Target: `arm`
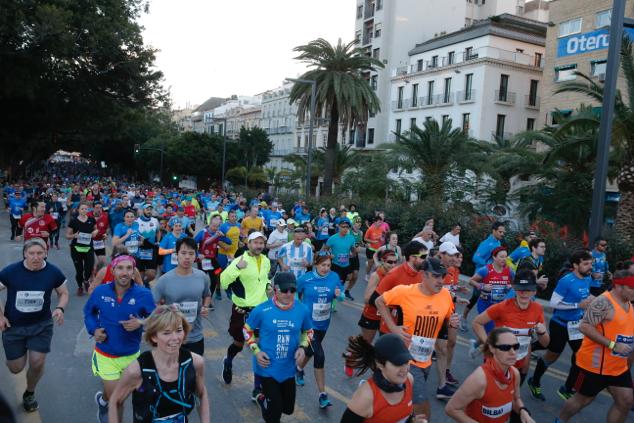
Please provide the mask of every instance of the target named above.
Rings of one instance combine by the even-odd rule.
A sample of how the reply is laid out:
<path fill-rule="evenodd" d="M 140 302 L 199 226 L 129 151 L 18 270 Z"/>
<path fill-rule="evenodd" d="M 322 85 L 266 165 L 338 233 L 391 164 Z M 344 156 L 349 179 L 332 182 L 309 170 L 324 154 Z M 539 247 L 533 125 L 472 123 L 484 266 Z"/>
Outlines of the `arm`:
<path fill-rule="evenodd" d="M 371 297 L 373 293 L 374 293 L 379 282 L 379 278 L 378 274 L 375 272 L 371 274 L 367 284 L 366 289 L 364 293 L 364 301 L 366 304 L 369 303 Z"/>
<path fill-rule="evenodd" d="M 610 320 L 614 315 L 614 308 L 611 302 L 604 296 L 600 296 L 594 299 L 585 312 L 582 320 L 580 324 L 579 329 L 582 333 L 593 341 L 610 349 L 617 353 L 624 354 L 630 353 L 630 346 L 619 343 L 615 343 L 615 340 L 610 339 L 602 335 L 596 327 L 603 322 Z"/>
<path fill-rule="evenodd" d="M 483 278 L 482 277 L 479 273 L 476 273 L 469 279 L 468 283 L 473 287 L 479 289 L 481 289 L 481 282 Z"/>
<path fill-rule="evenodd" d="M 511 366 L 510 370 L 513 371 L 515 379 L 515 386 L 513 404 L 513 410 L 518 413 L 521 419 L 522 423 L 535 423 L 530 414 L 525 407 L 520 395 L 521 391 L 520 384 L 520 375 L 519 371 L 515 368 Z"/>
<path fill-rule="evenodd" d="M 220 275 L 220 282 L 222 290 L 226 290 L 230 284 L 232 284 L 239 277 L 240 273 L 240 269 L 237 268 L 238 259 L 234 259 Z"/>
<path fill-rule="evenodd" d="M 580 303 L 569 303 L 563 301 L 563 296 L 556 292 L 553 292 L 550 301 L 550 306 L 555 309 L 564 310 L 571 310 L 580 308 Z"/>
<path fill-rule="evenodd" d="M 92 336 L 95 332 L 100 326 L 98 316 L 98 305 L 97 307 L 95 296 L 91 295 L 88 299 L 85 305 L 83 310 L 84 316 L 84 323 L 88 334 Z"/>
<path fill-rule="evenodd" d="M 374 398 L 371 388 L 366 384 L 362 384 L 354 393 L 352 398 L 348 404 L 346 411 L 342 417 L 341 423 L 360 423 L 364 422 L 366 418 L 372 417 L 373 405 Z"/>
<path fill-rule="evenodd" d="M 66 239 L 71 240 L 75 238 L 77 236 L 75 236 L 73 228 L 71 228 L 70 225 L 67 229 L 66 233 L 65 235 Z"/>
<path fill-rule="evenodd" d="M 399 335 L 405 344 L 409 345 L 411 335 L 405 331 L 405 327 L 397 326 L 391 313 L 387 306 L 383 294 L 375 300 L 375 304 L 379 314 L 384 322 L 385 322 L 391 333 Z"/>
<path fill-rule="evenodd" d="M 487 341 L 487 334 L 485 330 L 485 325 L 492 320 L 487 313 L 486 309 L 474 319 L 472 323 L 472 328 L 474 333 L 480 342 L 483 344 Z"/>
<path fill-rule="evenodd" d="M 143 381 L 139 364 L 137 360 L 133 360 L 126 369 L 116 385 L 115 389 L 109 400 L 108 423 L 120 423 L 121 421 L 119 417 L 124 403 L 128 396 L 136 389 L 140 387 Z"/>
<path fill-rule="evenodd" d="M 373 258 L 372 259 L 374 263 L 377 268 L 381 265 L 380 264 L 378 257 L 379 253 L 385 250 L 385 246 L 386 245 L 382 246 L 373 254 Z"/>
<path fill-rule="evenodd" d="M 467 416 L 465 411 L 467 406 L 474 400 L 482 398 L 486 389 L 486 377 L 483 370 L 481 368 L 477 368 L 465 381 L 450 399 L 445 408 L 445 413 L 459 423 L 477 423 L 477 421 Z"/>
<path fill-rule="evenodd" d="M 196 394 L 199 399 L 198 411 L 201 422 L 210 422 L 210 405 L 205 384 L 204 371 L 204 361 L 202 357 L 196 354 L 192 354 L 193 363 L 196 371 Z"/>

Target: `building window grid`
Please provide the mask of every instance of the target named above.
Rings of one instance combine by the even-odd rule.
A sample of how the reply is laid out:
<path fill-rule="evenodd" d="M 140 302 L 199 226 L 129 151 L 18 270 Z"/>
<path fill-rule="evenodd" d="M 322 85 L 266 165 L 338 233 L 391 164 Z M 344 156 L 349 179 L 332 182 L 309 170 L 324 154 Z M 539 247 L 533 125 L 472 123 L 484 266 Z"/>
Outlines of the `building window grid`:
<path fill-rule="evenodd" d="M 415 118 L 410 118 L 410 130 L 414 129 L 416 126 L 416 118 L 414 117 Z"/>
<path fill-rule="evenodd" d="M 444 79 L 444 87 L 443 100 L 443 104 L 447 104 L 450 102 L 451 96 L 451 81 L 452 79 L 453 78 L 449 77 Z"/>
<path fill-rule="evenodd" d="M 413 84 L 412 87 L 412 95 L 411 106 L 413 107 L 417 107 L 418 105 L 418 90 L 419 84 Z"/>
<path fill-rule="evenodd" d="M 576 79 L 575 72 L 577 68 L 576 63 L 571 65 L 564 66 L 555 68 L 555 81 L 558 82 L 567 81 Z"/>
<path fill-rule="evenodd" d="M 596 60 L 591 62 L 591 76 L 595 77 L 599 77 L 601 74 L 605 74 L 607 65 L 607 60 Z"/>
<path fill-rule="evenodd" d="M 401 130 L 402 120 L 397 118 L 395 127 L 395 131 L 397 134 L 401 134 Z"/>
<path fill-rule="evenodd" d="M 608 26 L 611 24 L 611 14 L 612 10 L 608 8 L 608 10 L 597 12 L 595 16 L 595 28 L 600 28 Z"/>
<path fill-rule="evenodd" d="M 566 21 L 559 24 L 559 28 L 558 37 L 564 37 L 569 35 L 576 34 L 581 32 L 582 22 L 582 18 L 577 18 Z"/>

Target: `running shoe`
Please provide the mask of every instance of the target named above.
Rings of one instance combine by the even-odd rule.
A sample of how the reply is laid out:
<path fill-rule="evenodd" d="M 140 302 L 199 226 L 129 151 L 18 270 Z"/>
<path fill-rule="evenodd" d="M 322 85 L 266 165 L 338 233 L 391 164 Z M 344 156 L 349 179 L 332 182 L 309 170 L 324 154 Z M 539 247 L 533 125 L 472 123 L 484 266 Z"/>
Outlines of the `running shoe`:
<path fill-rule="evenodd" d="M 475 359 L 480 353 L 481 355 L 481 351 L 477 342 L 475 339 L 470 339 L 469 356 L 473 359 Z"/>
<path fill-rule="evenodd" d="M 37 401 L 36 401 L 34 393 L 30 393 L 26 391 L 23 394 L 23 407 L 26 412 L 33 412 L 37 410 L 38 410 L 39 406 Z M 107 421 L 107 413 L 106 415 L 106 423 Z"/>
<path fill-rule="evenodd" d="M 437 352 L 433 351 L 432 352 L 431 360 L 434 361 L 436 361 L 437 360 L 436 353 Z"/>
<path fill-rule="evenodd" d="M 94 399 L 98 407 L 98 412 L 97 416 L 100 423 L 108 423 L 108 404 L 106 403 L 106 405 L 102 405 L 102 402 L 106 402 L 103 400 L 103 393 L 99 390 L 95 395 Z"/>
<path fill-rule="evenodd" d="M 533 383 L 533 380 L 531 376 L 527 381 L 527 386 L 528 386 L 532 396 L 536 399 L 543 401 L 547 400 L 546 399 L 544 395 L 543 395 L 541 386 Z"/>
<path fill-rule="evenodd" d="M 561 399 L 565 401 L 571 398 L 574 394 L 574 392 L 570 391 L 565 385 L 561 385 L 557 391 L 557 393 Z"/>
<path fill-rule="evenodd" d="M 447 384 L 456 386 L 459 385 L 459 381 L 453 376 L 450 370 L 451 369 L 446 369 L 446 382 Z"/>
<path fill-rule="evenodd" d="M 328 395 L 325 393 L 321 393 L 319 396 L 319 407 L 322 409 L 324 409 L 332 405 L 331 401 L 328 399 Z"/>
<path fill-rule="evenodd" d="M 296 368 L 295 377 L 295 381 L 298 386 L 304 386 L 305 383 L 304 378 L 305 375 L 304 370 L 300 370 Z"/>
<path fill-rule="evenodd" d="M 232 364 L 229 360 L 229 359 L 225 357 L 223 361 L 223 365 L 222 376 L 223 379 L 226 384 L 230 384 L 232 381 Z"/>
<path fill-rule="evenodd" d="M 460 323 L 459 330 L 462 332 L 467 332 L 468 330 L 468 325 L 467 320 L 462 317 L 460 319 Z"/>
<path fill-rule="evenodd" d="M 453 396 L 454 392 L 446 383 L 442 388 L 437 388 L 436 394 L 436 398 L 439 399 L 449 399 Z"/>
<path fill-rule="evenodd" d="M 76 293 L 77 296 L 80 297 L 84 295 L 84 291 L 83 287 L 78 287 Z"/>
<path fill-rule="evenodd" d="M 346 365 L 344 365 L 344 373 L 349 377 L 353 377 L 354 371 L 354 369 L 353 368 Z"/>
<path fill-rule="evenodd" d="M 263 393 L 259 393 L 256 399 L 256 403 L 257 403 L 261 410 L 263 415 L 264 415 L 267 409 L 267 401 L 265 396 Z"/>
<path fill-rule="evenodd" d="M 349 291 L 350 290 L 345 290 L 344 294 L 346 299 L 351 300 L 349 301 L 354 301 L 354 299 L 351 295 Z"/>
<path fill-rule="evenodd" d="M 253 402 L 257 402 L 257 399 L 260 394 L 262 394 L 262 389 L 259 387 L 252 389 L 251 399 Z"/>

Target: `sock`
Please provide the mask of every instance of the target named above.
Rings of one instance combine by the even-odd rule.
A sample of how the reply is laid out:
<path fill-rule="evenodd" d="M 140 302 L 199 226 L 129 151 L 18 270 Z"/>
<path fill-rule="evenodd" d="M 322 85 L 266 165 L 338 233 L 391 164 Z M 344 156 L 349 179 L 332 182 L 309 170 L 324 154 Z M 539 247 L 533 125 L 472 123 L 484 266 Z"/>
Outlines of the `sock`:
<path fill-rule="evenodd" d="M 255 374 L 254 375 L 254 389 L 261 389 L 261 378 L 259 375 Z"/>
<path fill-rule="evenodd" d="M 541 358 L 539 358 L 532 378 L 533 385 L 541 386 L 541 378 L 548 368 L 550 366 Z"/>
<path fill-rule="evenodd" d="M 99 402 L 101 406 L 106 407 L 108 406 L 108 402 L 103 399 L 103 397 L 102 395 L 99 399 Z"/>
<path fill-rule="evenodd" d="M 298 372 L 302 372 L 304 370 L 298 366 L 296 366 L 296 368 Z"/>
<path fill-rule="evenodd" d="M 233 359 L 242 349 L 243 348 L 238 347 L 234 344 L 232 343 L 229 347 L 227 351 L 227 358 L 230 363 L 231 363 Z"/>
<path fill-rule="evenodd" d="M 25 396 L 29 396 L 34 395 L 34 392 L 26 390 L 25 389 L 25 393 L 24 391 L 23 397 Z"/>

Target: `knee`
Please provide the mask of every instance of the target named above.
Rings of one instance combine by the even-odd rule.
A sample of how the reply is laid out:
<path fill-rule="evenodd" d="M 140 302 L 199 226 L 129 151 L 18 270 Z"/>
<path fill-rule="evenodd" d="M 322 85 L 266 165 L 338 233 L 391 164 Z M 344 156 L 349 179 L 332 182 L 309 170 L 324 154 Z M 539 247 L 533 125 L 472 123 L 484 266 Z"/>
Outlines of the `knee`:
<path fill-rule="evenodd" d="M 317 369 L 323 369 L 325 366 L 325 355 L 323 349 L 319 348 L 318 351 L 315 351 L 314 358 L 314 368 Z"/>
<path fill-rule="evenodd" d="M 45 364 L 45 356 L 41 356 L 43 357 L 31 357 L 29 360 L 29 368 L 38 371 L 43 369 Z"/>
<path fill-rule="evenodd" d="M 634 398 L 630 391 L 628 394 L 615 396 L 614 399 L 614 406 L 618 409 L 628 414 L 631 409 L 634 405 Z"/>
<path fill-rule="evenodd" d="M 7 363 L 7 367 L 12 374 L 17 374 L 21 372 L 24 368 L 25 367 L 25 363 Z"/>

